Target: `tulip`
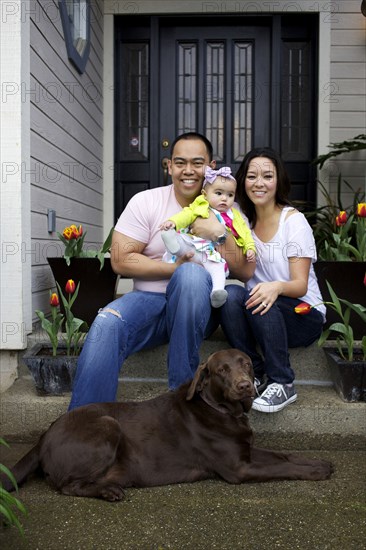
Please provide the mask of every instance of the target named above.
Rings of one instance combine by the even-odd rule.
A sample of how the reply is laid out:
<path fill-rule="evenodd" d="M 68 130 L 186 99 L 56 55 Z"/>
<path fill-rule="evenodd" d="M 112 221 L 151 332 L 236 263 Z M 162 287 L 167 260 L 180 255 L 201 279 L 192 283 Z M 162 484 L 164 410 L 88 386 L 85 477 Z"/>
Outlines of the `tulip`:
<path fill-rule="evenodd" d="M 69 279 L 66 284 L 65 289 L 65 291 L 69 294 L 73 294 L 75 291 L 76 286 L 74 281 L 71 279 Z"/>
<path fill-rule="evenodd" d="M 304 315 L 310 313 L 311 308 L 310 304 L 306 303 L 307 302 L 303 302 L 299 304 L 298 304 L 294 309 L 297 314 Z"/>
<path fill-rule="evenodd" d="M 78 229 L 73 223 L 70 227 L 70 229 L 72 232 L 72 238 L 78 239 L 82 234 L 83 232 L 81 224 Z"/>
<path fill-rule="evenodd" d="M 357 206 L 357 214 L 359 217 L 363 217 L 366 218 L 366 203 L 359 203 Z"/>
<path fill-rule="evenodd" d="M 50 304 L 52 307 L 56 307 L 59 306 L 59 299 L 57 293 L 52 293 L 50 297 Z"/>
<path fill-rule="evenodd" d="M 342 226 L 346 224 L 347 220 L 347 215 L 346 211 L 340 211 L 338 216 L 336 216 L 336 225 L 338 226 Z"/>
<path fill-rule="evenodd" d="M 366 287 L 366 271 L 365 274 L 364 281 L 363 282 Z"/>
<path fill-rule="evenodd" d="M 66 227 L 63 231 L 62 236 L 67 240 L 72 240 L 70 239 L 74 238 L 72 229 L 70 228 L 72 227 Z"/>

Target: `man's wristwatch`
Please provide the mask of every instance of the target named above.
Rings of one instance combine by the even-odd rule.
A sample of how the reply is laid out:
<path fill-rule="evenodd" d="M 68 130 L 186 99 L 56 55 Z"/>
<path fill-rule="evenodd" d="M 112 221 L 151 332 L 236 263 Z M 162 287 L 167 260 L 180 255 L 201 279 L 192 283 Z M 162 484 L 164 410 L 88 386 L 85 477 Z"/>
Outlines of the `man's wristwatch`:
<path fill-rule="evenodd" d="M 224 244 L 226 241 L 228 234 L 227 230 L 225 230 L 225 231 L 222 235 L 218 236 L 217 241 L 216 239 L 215 244 L 220 245 Z"/>

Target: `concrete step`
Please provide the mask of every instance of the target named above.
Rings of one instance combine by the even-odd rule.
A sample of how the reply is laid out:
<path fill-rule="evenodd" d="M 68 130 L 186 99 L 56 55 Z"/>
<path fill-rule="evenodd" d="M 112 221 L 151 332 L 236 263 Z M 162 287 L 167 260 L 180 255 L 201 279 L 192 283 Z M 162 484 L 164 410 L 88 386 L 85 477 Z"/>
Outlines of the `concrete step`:
<path fill-rule="evenodd" d="M 290 351 L 290 357 L 291 363 L 296 375 L 296 383 L 299 385 L 331 385 L 331 379 L 329 370 L 323 350 L 316 343 L 306 348 L 297 348 Z M 167 380 L 167 366 L 166 361 L 168 346 L 164 345 L 150 350 L 145 350 L 133 355 L 125 361 L 121 375 L 121 379 L 149 378 Z M 200 358 L 202 362 L 212 353 L 230 347 L 221 329 L 219 327 L 211 337 L 203 342 L 200 351 Z"/>
<path fill-rule="evenodd" d="M 167 382 L 167 357 L 168 345 L 164 345 L 152 349 L 144 350 L 129 357 L 125 362 L 121 371 L 121 380 L 127 380 L 131 381 L 145 379 L 160 382 Z M 298 348 L 290 350 L 290 356 L 291 364 L 295 372 L 297 385 L 331 385 L 331 378 L 323 350 L 315 343 L 307 348 Z M 204 362 L 211 353 L 230 347 L 221 329 L 222 328 L 218 328 L 211 337 L 203 342 L 200 351 L 200 360 Z M 46 341 L 48 337 L 38 331 L 28 337 L 28 348 L 39 342 Z M 24 352 L 19 355 L 19 369 L 21 376 L 28 373 L 27 367 L 23 364 L 22 359 Z"/>
<path fill-rule="evenodd" d="M 278 413 L 266 414 L 250 411 L 250 422 L 262 441 L 266 441 L 270 445 L 277 445 L 301 448 L 316 448 L 320 436 L 323 444 L 328 439 L 334 443 L 334 438 L 342 438 L 343 445 L 347 445 L 346 440 L 353 446 L 359 447 L 365 445 L 365 431 L 366 403 L 345 403 L 334 391 L 323 351 L 315 344 L 307 348 L 291 350 L 291 362 L 296 374 L 297 401 Z M 66 411 L 70 400 L 70 393 L 60 396 L 42 396 L 38 395 L 28 370 L 20 358 L 19 377 L 10 389 L 0 396 L 0 435 L 11 441 L 34 441 L 55 419 Z M 162 346 L 157 348 L 140 352 L 127 359 L 121 374 L 118 395 L 118 400 L 142 400 L 151 398 L 167 391 L 167 373 L 166 366 L 167 346 Z M 220 328 L 201 347 L 200 356 L 203 361 L 212 353 L 229 346 Z M 42 335 L 35 333 L 29 339 L 29 346 L 41 341 Z"/>
<path fill-rule="evenodd" d="M 320 437 L 325 449 L 328 441 L 330 447 L 334 446 L 335 438 L 342 439 L 342 448 L 365 448 L 366 438 L 365 429 L 366 403 L 344 403 L 330 386 L 299 385 L 297 388 L 298 400 L 276 414 L 265 414 L 253 410 L 249 412 L 251 425 L 259 439 L 270 446 L 278 446 L 290 448 L 317 448 Z M 24 375 L 17 380 L 10 389 L 1 395 L 0 412 L 0 433 L 8 442 L 35 441 L 38 436 L 49 427 L 51 423 L 67 410 L 70 399 L 69 393 L 59 396 L 41 396 L 36 393 L 34 385 L 29 375 Z M 166 383 L 142 381 L 136 382 L 124 382 L 119 386 L 118 400 L 134 400 L 139 401 L 152 398 L 166 391 Z"/>

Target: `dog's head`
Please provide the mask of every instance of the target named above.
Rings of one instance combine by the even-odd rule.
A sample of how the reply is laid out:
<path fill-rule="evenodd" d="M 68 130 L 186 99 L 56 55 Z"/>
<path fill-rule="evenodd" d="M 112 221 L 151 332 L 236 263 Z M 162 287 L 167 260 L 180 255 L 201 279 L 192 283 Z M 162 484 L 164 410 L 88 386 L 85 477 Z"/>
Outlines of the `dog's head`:
<path fill-rule="evenodd" d="M 188 389 L 186 399 L 190 401 L 195 393 L 204 392 L 210 396 L 210 399 L 220 404 L 241 402 L 246 413 L 250 408 L 255 392 L 253 383 L 254 379 L 254 374 L 251 360 L 248 355 L 237 349 L 228 349 L 216 352 L 209 356 L 206 362 L 201 364 L 197 370 L 191 384 Z"/>

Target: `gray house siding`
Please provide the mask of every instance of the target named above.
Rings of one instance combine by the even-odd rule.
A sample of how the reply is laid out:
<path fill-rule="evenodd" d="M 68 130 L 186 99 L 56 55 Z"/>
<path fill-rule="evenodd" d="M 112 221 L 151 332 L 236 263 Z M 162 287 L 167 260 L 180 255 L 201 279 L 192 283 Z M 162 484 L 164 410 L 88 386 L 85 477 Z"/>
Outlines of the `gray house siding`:
<path fill-rule="evenodd" d="M 366 131 L 366 19 L 360 12 L 360 1 L 342 1 L 336 3 L 336 10 L 331 17 L 332 24 L 331 41 L 331 62 L 330 69 L 331 79 L 329 92 L 330 110 L 330 143 L 339 142 L 350 139 Z M 356 189 L 366 190 L 366 150 L 350 154 L 342 155 L 328 163 L 328 169 L 330 173 L 331 188 L 335 190 L 336 181 L 339 174 Z M 346 205 L 351 204 L 353 199 L 352 193 L 345 191 L 342 195 Z"/>
<path fill-rule="evenodd" d="M 57 1 L 45 3 L 38 0 L 33 5 L 31 21 L 31 50 L 30 57 L 31 79 L 31 224 L 32 246 L 31 250 L 32 264 L 32 310 L 38 309 L 47 310 L 50 287 L 55 284 L 47 261 L 47 256 L 61 256 L 63 248 L 57 236 L 57 232 L 62 232 L 63 228 L 71 223 L 82 224 L 87 233 L 87 244 L 98 246 L 103 239 L 103 184 L 102 179 L 103 131 L 103 1 L 97 0 L 92 2 L 91 25 L 91 43 L 90 56 L 84 73 L 80 75 L 68 59 Z M 56 232 L 49 235 L 47 229 L 47 209 L 56 210 Z"/>

